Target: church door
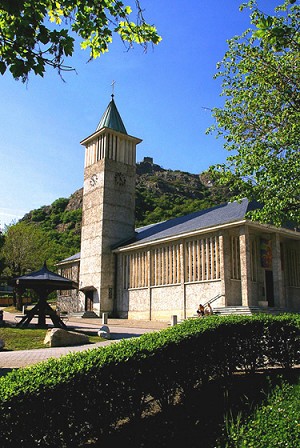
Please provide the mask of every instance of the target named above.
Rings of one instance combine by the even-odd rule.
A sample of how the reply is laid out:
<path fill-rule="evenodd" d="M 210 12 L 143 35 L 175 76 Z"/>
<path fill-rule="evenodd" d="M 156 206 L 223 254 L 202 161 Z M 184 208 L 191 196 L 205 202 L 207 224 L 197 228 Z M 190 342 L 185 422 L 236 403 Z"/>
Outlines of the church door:
<path fill-rule="evenodd" d="M 93 311 L 93 291 L 87 291 L 85 294 L 85 311 Z"/>
<path fill-rule="evenodd" d="M 266 295 L 266 299 L 268 302 L 268 306 L 270 307 L 274 307 L 274 295 L 273 276 L 273 272 L 269 270 L 265 270 L 265 279 Z"/>

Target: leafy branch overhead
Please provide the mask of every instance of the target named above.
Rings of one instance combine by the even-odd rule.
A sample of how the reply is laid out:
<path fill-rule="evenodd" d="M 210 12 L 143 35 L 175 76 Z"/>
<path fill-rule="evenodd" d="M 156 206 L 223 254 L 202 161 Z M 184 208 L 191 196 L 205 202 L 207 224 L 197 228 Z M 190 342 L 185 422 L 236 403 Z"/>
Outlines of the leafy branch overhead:
<path fill-rule="evenodd" d="M 251 22 L 255 29 L 248 29 L 242 36 L 236 36 L 228 42 L 229 48 L 218 68 L 216 78 L 221 77 L 225 103 L 223 108 L 216 108 L 212 111 L 217 123 L 210 131 L 217 131 L 217 136 L 223 136 L 225 141 L 224 148 L 231 152 L 225 164 L 218 165 L 220 182 L 231 180 L 233 185 L 241 192 L 236 198 L 246 196 L 250 199 L 255 199 L 264 204 L 263 208 L 252 214 L 253 218 L 265 222 L 272 222 L 277 225 L 290 220 L 298 227 L 300 223 L 300 51 L 300 7 L 295 0 L 289 0 L 276 8 L 273 16 L 266 15 L 258 7 L 257 3 L 252 1 L 242 5 L 241 9 L 247 7 L 251 9 Z"/>
<path fill-rule="evenodd" d="M 132 9 L 121 1 L 115 0 L 62 0 L 58 1 L 48 0 L 0 0 L 0 73 L 4 74 L 8 68 L 15 79 L 21 78 L 23 82 L 27 80 L 29 73 L 33 71 L 37 75 L 43 76 L 47 65 L 57 69 L 59 73 L 65 70 L 74 70 L 65 64 L 65 58 L 74 54 L 74 43 L 76 35 L 81 39 L 81 48 L 90 50 L 90 60 L 95 58 L 106 52 L 114 34 L 118 34 L 129 49 L 135 43 L 140 44 L 146 51 L 148 43 L 156 44 L 161 40 L 155 27 L 146 23 L 139 1 L 135 0 L 136 23 L 131 20 Z"/>

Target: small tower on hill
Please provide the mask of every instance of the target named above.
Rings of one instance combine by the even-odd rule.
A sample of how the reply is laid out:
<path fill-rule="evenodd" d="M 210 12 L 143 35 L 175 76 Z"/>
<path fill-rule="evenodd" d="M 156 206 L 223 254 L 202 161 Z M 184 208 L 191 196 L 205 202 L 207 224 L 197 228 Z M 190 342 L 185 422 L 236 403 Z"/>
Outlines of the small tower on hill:
<path fill-rule="evenodd" d="M 114 94 L 97 127 L 96 131 L 80 143 L 85 146 L 85 156 L 82 223 L 80 272 L 79 287 L 84 294 L 84 311 L 107 312 L 112 313 L 114 308 L 115 289 L 114 266 L 115 261 L 111 249 L 115 245 L 134 236 L 135 208 L 136 154 L 136 147 L 142 140 L 128 135 L 114 101 Z"/>

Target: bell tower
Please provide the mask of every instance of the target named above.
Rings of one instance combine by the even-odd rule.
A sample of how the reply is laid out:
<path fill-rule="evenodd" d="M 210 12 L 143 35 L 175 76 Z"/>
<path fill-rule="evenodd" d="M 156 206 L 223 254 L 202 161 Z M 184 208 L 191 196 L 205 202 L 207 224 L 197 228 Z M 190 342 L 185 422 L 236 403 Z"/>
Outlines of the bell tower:
<path fill-rule="evenodd" d="M 117 244 L 134 236 L 135 210 L 136 153 L 136 147 L 142 140 L 128 135 L 114 101 L 114 94 L 97 127 L 96 131 L 81 142 L 85 149 L 85 155 L 81 241 L 81 251 L 79 289 L 84 293 L 84 311 L 106 312 L 112 314 L 114 306 L 115 264 L 111 248 Z"/>

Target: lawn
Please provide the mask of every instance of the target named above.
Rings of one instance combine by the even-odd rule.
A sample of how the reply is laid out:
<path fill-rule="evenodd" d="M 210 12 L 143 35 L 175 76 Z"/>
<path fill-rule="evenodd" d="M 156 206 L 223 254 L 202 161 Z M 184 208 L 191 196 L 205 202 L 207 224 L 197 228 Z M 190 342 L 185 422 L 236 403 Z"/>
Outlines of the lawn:
<path fill-rule="evenodd" d="M 0 338 L 5 341 L 5 346 L 4 351 L 27 350 L 33 349 L 48 348 L 48 346 L 45 346 L 43 342 L 44 341 L 47 330 L 34 328 L 26 329 L 17 328 L 9 326 L 0 327 Z M 103 339 L 99 337 L 94 333 L 82 332 L 83 333 L 88 334 L 90 343 L 94 343 L 102 341 Z"/>

